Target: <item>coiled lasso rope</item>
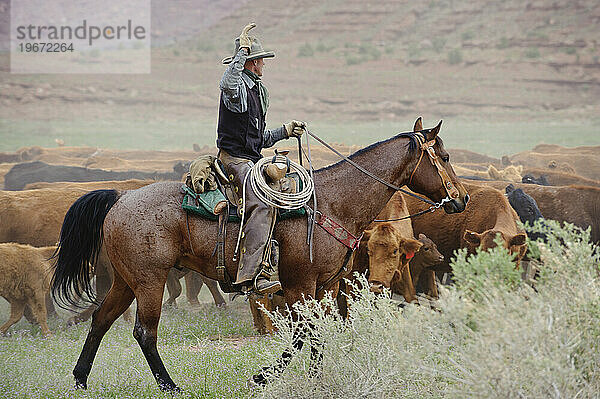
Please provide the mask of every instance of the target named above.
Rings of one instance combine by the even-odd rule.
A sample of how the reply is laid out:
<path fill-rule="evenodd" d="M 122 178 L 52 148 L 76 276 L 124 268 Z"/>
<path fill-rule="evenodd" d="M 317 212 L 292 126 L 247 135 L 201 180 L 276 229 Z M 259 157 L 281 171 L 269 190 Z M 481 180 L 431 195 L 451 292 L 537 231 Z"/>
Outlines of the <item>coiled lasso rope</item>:
<path fill-rule="evenodd" d="M 248 171 L 244 179 L 242 191 L 242 202 L 241 223 L 233 259 L 233 262 L 237 260 L 242 231 L 244 225 L 246 201 L 246 188 L 247 180 L 250 179 L 250 184 L 253 191 L 258 198 L 267 205 L 277 208 L 289 210 L 301 209 L 310 199 L 313 195 L 314 189 L 314 184 L 313 180 L 305 168 L 281 155 L 275 155 L 275 163 L 280 163 L 285 165 L 289 162 L 291 172 L 297 172 L 302 183 L 303 187 L 301 191 L 294 193 L 285 193 L 272 189 L 265 180 L 263 170 L 265 165 L 273 161 L 273 157 L 262 158 Z"/>
<path fill-rule="evenodd" d="M 314 184 L 307 170 L 298 164 L 290 160 L 289 163 L 291 172 L 297 172 L 303 184 L 302 190 L 296 193 L 285 193 L 272 189 L 267 183 L 262 172 L 265 164 L 272 162 L 272 158 L 261 158 L 253 167 L 251 171 L 250 178 L 251 187 L 256 195 L 266 204 L 277 208 L 291 210 L 302 208 L 309 200 L 313 194 L 314 188 Z M 284 156 L 278 155 L 275 158 L 275 163 L 279 163 L 285 165 L 288 160 Z"/>

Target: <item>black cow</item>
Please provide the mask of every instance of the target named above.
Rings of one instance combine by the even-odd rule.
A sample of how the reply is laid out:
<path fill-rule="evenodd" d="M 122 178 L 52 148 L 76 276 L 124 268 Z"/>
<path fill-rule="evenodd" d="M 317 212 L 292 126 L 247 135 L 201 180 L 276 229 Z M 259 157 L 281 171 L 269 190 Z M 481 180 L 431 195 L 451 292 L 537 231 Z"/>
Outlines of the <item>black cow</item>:
<path fill-rule="evenodd" d="M 528 223 L 531 227 L 537 219 L 544 219 L 542 214 L 535 200 L 521 189 L 517 189 L 510 183 L 505 189 L 509 202 L 512 207 L 517 213 L 522 223 Z M 533 240 L 541 239 L 545 239 L 545 235 L 535 232 L 527 231 L 528 236 Z"/>
<path fill-rule="evenodd" d="M 110 171 L 99 169 L 91 169 L 83 167 L 56 165 L 47 164 L 40 161 L 31 162 L 14 165 L 5 176 L 4 189 L 14 191 L 21 190 L 28 184 L 38 182 L 79 182 L 121 180 L 137 179 L 144 180 L 173 180 L 177 181 L 181 180 L 182 175 L 177 171 L 164 173 L 154 172 L 132 171 Z"/>
<path fill-rule="evenodd" d="M 529 184 L 534 184 L 546 186 L 550 186 L 550 184 L 544 175 L 540 175 L 540 177 L 539 178 L 535 178 L 532 174 L 525 174 L 522 178 L 522 183 Z"/>

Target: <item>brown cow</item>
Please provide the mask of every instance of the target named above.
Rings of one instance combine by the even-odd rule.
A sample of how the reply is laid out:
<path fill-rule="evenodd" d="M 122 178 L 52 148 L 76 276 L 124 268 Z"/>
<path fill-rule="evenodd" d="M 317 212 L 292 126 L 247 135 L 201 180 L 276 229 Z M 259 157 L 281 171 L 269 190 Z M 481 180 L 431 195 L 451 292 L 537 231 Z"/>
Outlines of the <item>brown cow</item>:
<path fill-rule="evenodd" d="M 372 229 L 366 231 L 361 244 L 367 247 L 369 277 L 368 280 L 372 291 L 378 293 L 382 292 L 383 288 L 389 288 L 393 286 L 408 302 L 416 301 L 416 291 L 411 276 L 409 262 L 422 245 L 419 241 L 403 236 L 390 222 L 379 223 Z M 354 257 L 353 262 L 353 269 L 362 273 L 365 265 L 360 263 L 361 257 Z"/>
<path fill-rule="evenodd" d="M 452 156 L 452 162 L 454 166 L 458 163 L 470 163 L 485 164 L 487 168 L 489 164 L 499 167 L 503 164 L 500 159 L 491 157 L 487 155 L 481 154 L 471 151 L 463 149 L 449 149 L 447 150 Z"/>
<path fill-rule="evenodd" d="M 413 283 L 417 293 L 424 293 L 433 298 L 438 298 L 438 293 L 437 284 L 434 267 L 440 264 L 444 260 L 444 256 L 440 253 L 435 243 L 425 235 L 420 233 L 418 239 L 422 244 L 420 249 L 410 261 L 410 270 Z"/>
<path fill-rule="evenodd" d="M 420 248 L 422 244 L 413 239 L 413 230 L 409 219 L 395 220 L 408 215 L 408 210 L 402 196 L 398 193 L 393 195 L 384 208 L 378 215 L 376 220 L 381 220 L 386 222 L 372 222 L 365 231 L 359 247 L 352 256 L 351 263 L 351 273 L 356 272 L 363 273 L 369 270 L 369 282 L 374 292 L 380 292 L 384 287 L 394 289 L 409 302 L 416 300 L 416 292 L 412 280 L 409 261 Z"/>
<path fill-rule="evenodd" d="M 47 324 L 46 315 L 46 305 L 45 298 L 49 291 L 52 272 L 51 262 L 47 261 L 55 251 L 55 246 L 37 248 L 32 246 L 14 243 L 0 243 L 0 296 L 4 297 L 11 305 L 11 314 L 9 320 L 0 327 L 0 334 L 5 334 L 10 327 L 22 318 L 27 304 L 31 310 L 33 318 L 40 326 L 43 335 L 49 335 L 50 331 Z"/>
<path fill-rule="evenodd" d="M 515 261 L 518 266 L 527 249 L 526 240 L 526 234 L 517 226 L 518 216 L 512 208 L 503 193 L 498 190 L 488 187 L 465 185 L 470 195 L 470 200 L 464 212 L 460 214 L 450 215 L 438 211 L 413 218 L 412 223 L 415 234 L 423 233 L 437 244 L 439 251 L 444 255 L 445 259 L 435 270 L 441 272 L 451 272 L 449 262 L 455 251 L 461 248 L 468 248 L 469 252 L 473 252 L 476 247 L 486 250 L 495 246 L 494 240 L 499 234 L 504 245 L 515 257 Z M 409 211 L 413 214 L 428 208 L 427 204 L 411 197 L 405 196 Z"/>
<path fill-rule="evenodd" d="M 454 168 L 457 175 L 481 178 L 485 180 L 492 180 L 512 182 L 522 182 L 522 177 L 523 167 L 510 165 L 505 167 L 504 169 L 498 169 L 492 165 L 488 166 L 485 171 L 470 169 L 459 165 L 455 165 Z"/>
<path fill-rule="evenodd" d="M 38 247 L 53 245 L 58 241 L 60 231 L 66 212 L 75 200 L 88 192 L 88 190 L 78 189 L 41 189 L 39 190 L 17 191 L 0 191 L 0 242 L 14 242 L 32 245 Z M 104 249 L 100 254 L 96 268 L 97 276 L 96 281 L 98 294 L 107 293 L 111 283 L 111 267 Z M 92 306 L 80 315 L 74 316 L 69 323 L 86 320 L 96 307 Z M 139 182 L 132 182 L 128 188 L 132 189 L 141 187 Z"/>
<path fill-rule="evenodd" d="M 526 168 L 536 168 L 576 174 L 591 179 L 600 180 L 600 157 L 597 152 L 596 154 L 586 153 L 576 154 L 570 153 L 539 153 L 532 151 L 526 151 L 513 155 L 510 159 L 513 164 L 518 164 L 522 165 Z"/>
<path fill-rule="evenodd" d="M 516 188 L 520 188 L 526 193 L 534 198 L 542 214 L 545 218 L 565 222 L 572 223 L 584 229 L 591 228 L 591 240 L 595 243 L 600 243 L 600 188 L 596 187 L 582 186 L 576 186 L 578 185 L 559 187 L 534 185 L 530 184 L 513 184 Z M 468 191 L 469 190 L 484 186 L 491 187 L 501 190 L 505 189 L 507 183 L 501 182 L 466 182 L 464 184 Z"/>

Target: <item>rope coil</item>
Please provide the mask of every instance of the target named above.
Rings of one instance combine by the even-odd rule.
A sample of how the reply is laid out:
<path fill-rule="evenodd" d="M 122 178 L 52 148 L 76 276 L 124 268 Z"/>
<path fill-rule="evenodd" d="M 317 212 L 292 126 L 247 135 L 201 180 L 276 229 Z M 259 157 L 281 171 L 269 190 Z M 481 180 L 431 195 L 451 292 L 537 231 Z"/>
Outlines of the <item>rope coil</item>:
<path fill-rule="evenodd" d="M 305 168 L 281 155 L 275 155 L 275 163 L 285 163 L 289 161 L 290 169 L 297 172 L 303 184 L 303 188 L 300 192 L 294 193 L 285 193 L 274 190 L 266 183 L 263 173 L 263 169 L 265 165 L 273 160 L 273 158 L 261 158 L 246 174 L 244 178 L 242 190 L 242 205 L 241 222 L 233 258 L 233 262 L 237 261 L 246 212 L 246 192 L 247 180 L 250 179 L 250 184 L 253 191 L 258 198 L 266 204 L 273 207 L 282 209 L 293 210 L 302 208 L 310 199 L 313 195 L 314 191 L 314 184 L 313 180 Z"/>
<path fill-rule="evenodd" d="M 300 209 L 309 201 L 313 194 L 314 190 L 314 184 L 313 180 L 306 169 L 297 163 L 289 160 L 290 170 L 294 172 L 297 172 L 303 184 L 302 190 L 296 193 L 285 193 L 272 189 L 265 180 L 263 173 L 264 166 L 268 163 L 272 162 L 272 158 L 262 158 L 252 167 L 249 178 L 252 189 L 259 199 L 270 206 L 282 209 L 291 210 Z M 285 164 L 288 161 L 286 157 L 279 155 L 275 156 L 275 163 L 281 163 Z"/>

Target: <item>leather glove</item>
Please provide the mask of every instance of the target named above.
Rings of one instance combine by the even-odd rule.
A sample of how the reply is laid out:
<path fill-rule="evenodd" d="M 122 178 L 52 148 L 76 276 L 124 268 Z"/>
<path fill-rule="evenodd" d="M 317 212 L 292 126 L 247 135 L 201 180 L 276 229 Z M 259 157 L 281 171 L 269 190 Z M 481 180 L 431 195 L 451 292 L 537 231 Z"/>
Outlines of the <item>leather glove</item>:
<path fill-rule="evenodd" d="M 288 138 L 295 137 L 300 137 L 305 131 L 306 127 L 306 123 L 302 121 L 292 120 L 284 125 L 287 135 Z"/>
<path fill-rule="evenodd" d="M 238 37 L 240 45 L 240 49 L 243 48 L 247 48 L 249 52 L 250 51 L 251 45 L 251 40 L 248 34 L 248 31 L 255 27 L 257 25 L 255 23 L 251 23 L 247 25 L 246 25 L 242 31 L 239 37 Z"/>

